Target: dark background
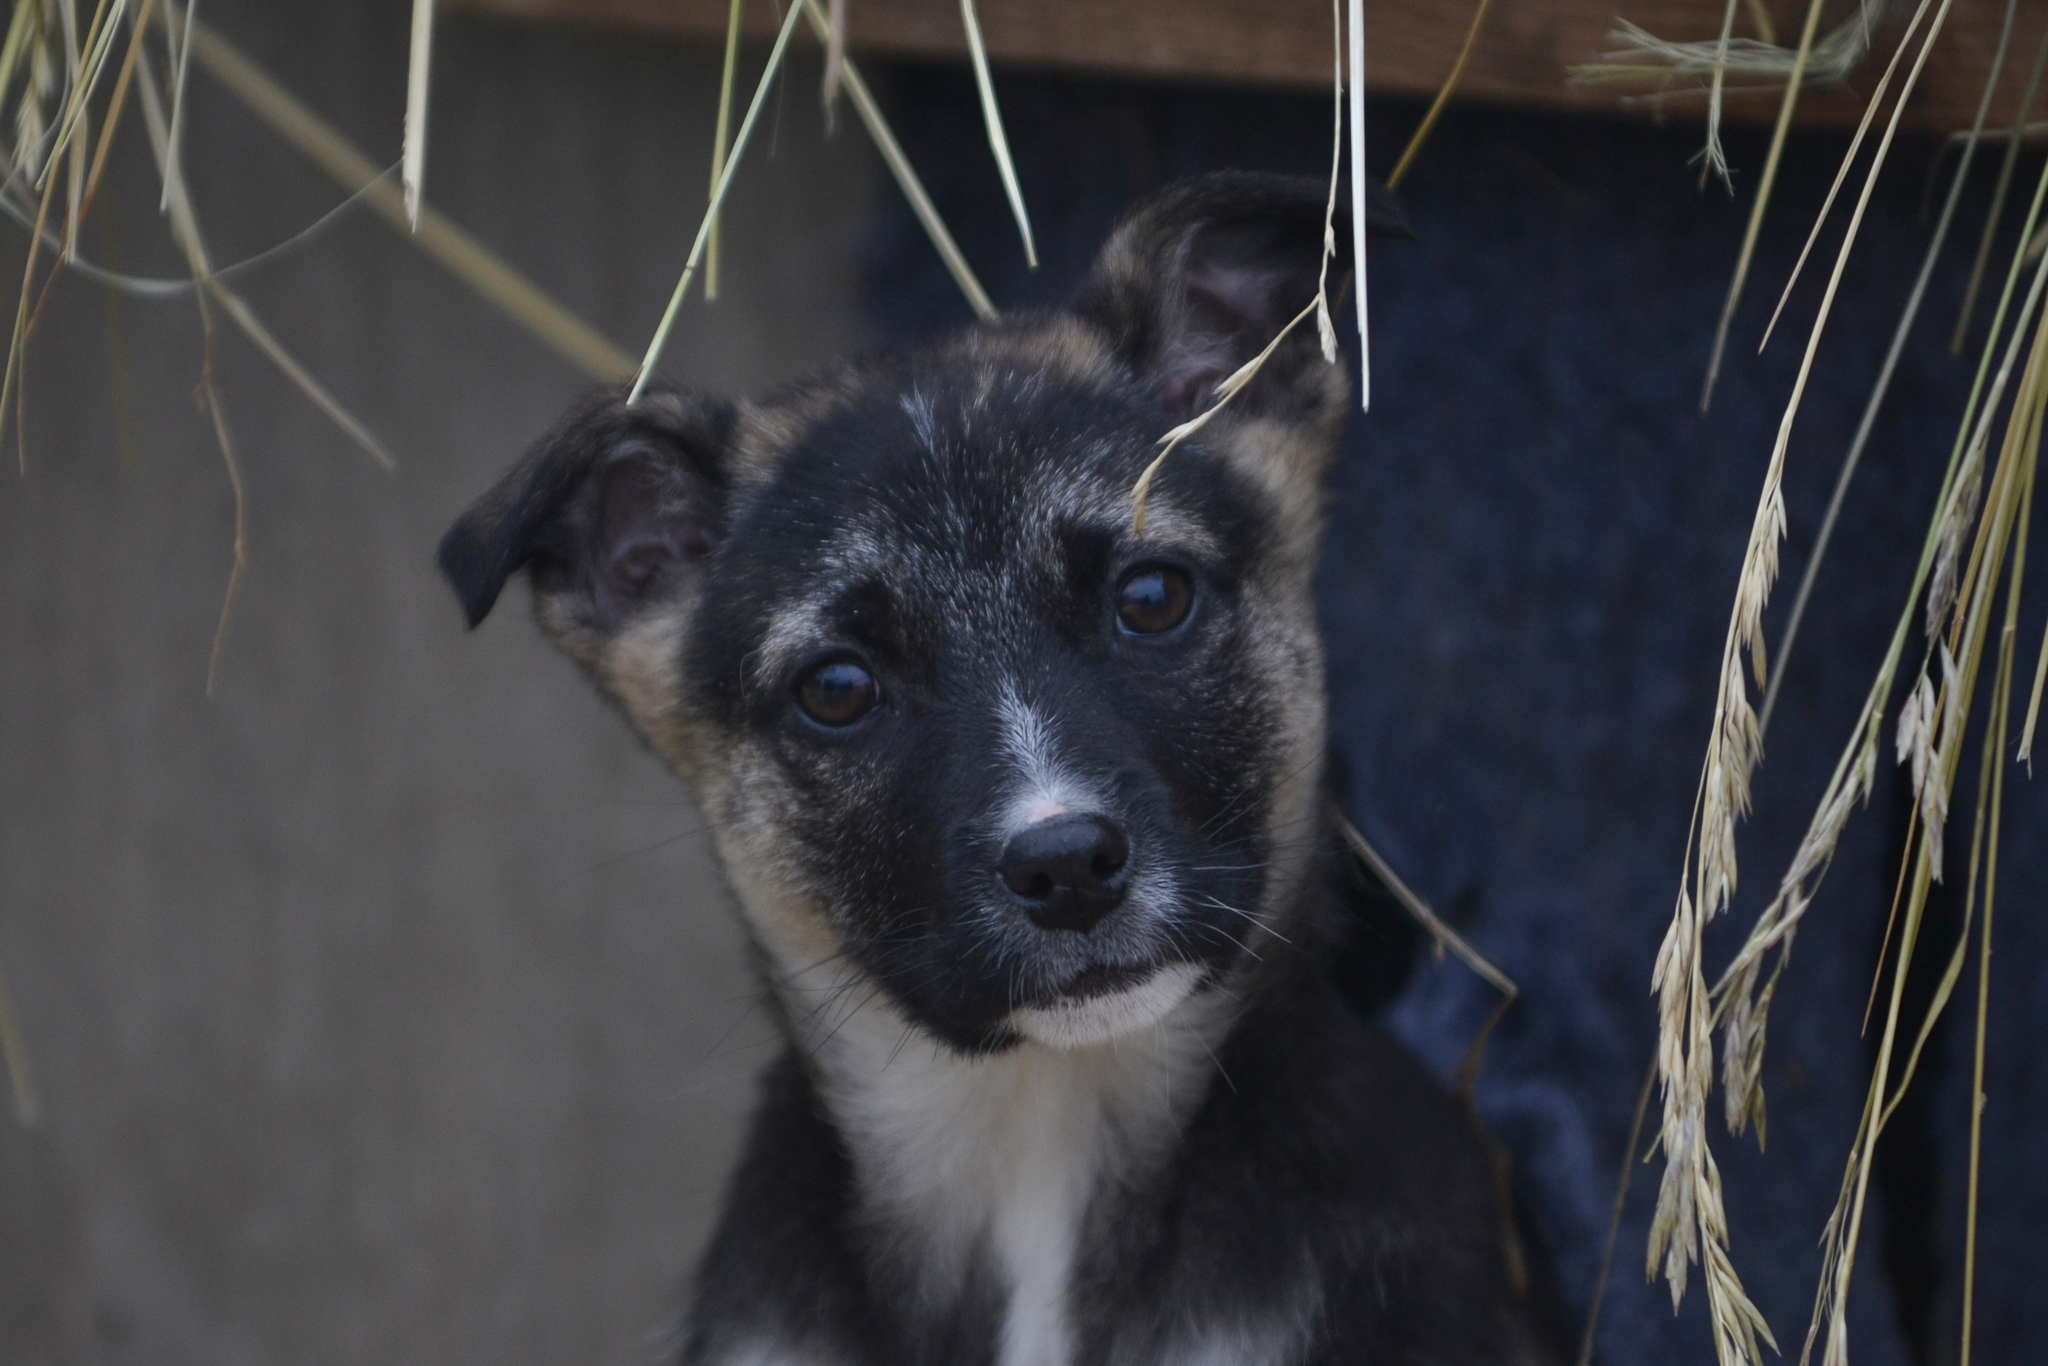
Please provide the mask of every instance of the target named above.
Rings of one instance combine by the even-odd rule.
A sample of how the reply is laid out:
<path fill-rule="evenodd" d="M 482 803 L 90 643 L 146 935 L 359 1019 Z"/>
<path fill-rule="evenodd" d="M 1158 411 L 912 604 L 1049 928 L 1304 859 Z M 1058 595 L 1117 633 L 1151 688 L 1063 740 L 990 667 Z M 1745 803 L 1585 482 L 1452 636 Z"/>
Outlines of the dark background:
<path fill-rule="evenodd" d="M 253 560 L 214 697 L 201 692 L 233 520 L 211 433 L 189 401 L 201 359 L 189 302 L 109 302 L 95 287 L 62 283 L 30 356 L 27 475 L 0 481 L 0 956 L 46 1102 L 37 1130 L 0 1122 L 0 1361 L 125 1363 L 608 1362 L 659 1358 L 769 1036 L 750 1000 L 728 904 L 681 792 L 514 610 L 467 637 L 429 562 L 440 529 L 586 383 L 361 213 L 240 283 L 273 327 L 400 455 L 382 475 L 236 336 L 221 341 L 220 370 L 249 477 Z M 1562 118 L 1455 104 L 1401 192 L 1418 237 L 1373 251 L 1374 412 L 1354 422 L 1334 474 L 1322 592 L 1335 726 L 1356 818 L 1402 874 L 1522 985 L 1479 1086 L 1480 1109 L 1512 1151 L 1527 1226 L 1576 1316 L 1591 1298 L 1630 1114 L 1654 1038 L 1649 968 L 1669 917 L 1739 556 L 1823 269 L 1811 269 L 1767 352 L 1753 346 L 1845 144 L 1836 134 L 1795 137 L 1711 416 L 1696 415 L 1697 388 L 1747 205 L 1696 181 L 1697 124 Z M 464 18 L 440 34 L 429 197 L 630 350 L 649 334 L 700 213 L 717 73 L 715 53 L 642 39 Z M 876 71 L 902 138 L 999 305 L 1063 299 L 1122 207 L 1157 184 L 1220 165 L 1327 174 L 1326 100 L 998 74 L 1044 268 L 1025 272 L 965 72 L 903 64 Z M 704 388 L 755 390 L 847 350 L 958 326 L 967 313 L 851 124 L 826 140 L 805 55 L 734 203 L 725 301 L 687 308 L 669 369 Z M 1841 749 L 1906 591 L 1969 371 L 1943 349 L 1993 176 L 1984 157 L 1838 532 L 1769 738 L 1734 916 L 1709 935 L 1717 964 L 1767 897 Z M 1769 1152 L 1717 1133 L 1738 1267 L 1787 1353 L 1797 1351 L 1871 1052 L 1858 1031 L 1906 822 L 1889 764 L 1810 913 L 1771 1019 Z M 2029 1302 L 2048 1219 L 2048 1096 L 2027 1044 L 2048 1025 L 2041 792 L 2016 772 L 2009 787 L 1989 1058 L 1976 1340 L 1981 1361 L 2035 1360 L 2048 1334 Z M 1851 1344 L 1858 1363 L 1946 1363 L 1956 1340 L 1973 967 L 1886 1143 L 1858 1266 Z M 1794 436 L 1786 482 L 1792 529 L 1768 630 L 1772 642 L 1930 228 L 1921 207 L 1932 144 L 1906 142 L 1879 188 Z M 407 6 L 213 3 L 209 17 L 381 160 L 397 158 Z M 198 83 L 189 164 L 217 260 L 232 261 L 289 236 L 340 198 L 224 97 Z M 1698 1278 L 1680 1316 L 1640 1273 L 1656 1165 L 1633 1182 L 1601 1325 L 1603 1361 L 1711 1359 Z M 1447 1076 L 1493 1000 L 1461 966 L 1420 960 L 1389 1021 Z M 94 251 L 143 274 L 177 270 L 133 129 Z M 1421 109 L 1379 102 L 1369 115 L 1374 170 L 1389 169 Z M 2048 603 L 2034 574 L 2019 640 L 2024 688 Z M 1945 959 L 1960 912 L 1938 896 L 1924 942 Z M 1762 167 L 1761 134 L 1729 137 L 1740 188 Z M 1967 848 L 1968 765 L 1949 848 Z"/>
<path fill-rule="evenodd" d="M 1336 741 L 1347 763 L 1352 815 L 1399 871 L 1518 983 L 1524 995 L 1495 1036 L 1478 1105 L 1513 1153 L 1529 1219 L 1576 1314 L 1591 1301 L 1633 1106 L 1655 1042 L 1650 966 L 1670 918 L 1733 590 L 1761 480 L 1840 229 L 1823 240 L 1767 352 L 1755 345 L 1849 141 L 1837 133 L 1793 137 L 1710 415 L 1696 411 L 1709 348 L 1749 205 L 1697 180 L 1698 123 L 1651 124 L 1453 105 L 1400 191 L 1417 240 L 1374 246 L 1370 264 L 1374 408 L 1352 423 L 1334 474 L 1321 590 Z M 1000 304 L 1063 299 L 1121 208 L 1153 186 L 1216 167 L 1251 167 L 1328 176 L 1329 100 L 1061 79 L 1011 79 L 1001 93 L 1044 269 L 1024 270 L 963 73 L 906 67 L 893 88 L 906 145 L 943 185 L 938 202 Z M 1977 353 L 1946 354 L 1999 157 L 1982 153 L 1823 568 L 1768 740 L 1734 913 L 1709 932 L 1709 979 L 1776 886 L 1844 745 L 1903 605 Z M 1738 1271 L 1787 1352 L 1799 1350 L 1820 1268 L 1819 1243 L 1863 1102 L 1875 1038 L 1858 1038 L 1911 805 L 1890 758 L 1807 917 L 1770 1019 L 1768 1154 L 1715 1128 Z M 2048 1194 L 2040 1158 L 2048 1099 L 2027 1042 L 2048 1022 L 2039 904 L 2048 803 L 2019 769 L 2008 775 L 1989 1046 L 1974 1351 L 1984 1360 L 2033 1360 L 2048 1344 L 2035 1303 Z M 1884 1139 L 1852 1298 L 1851 1341 L 1856 1361 L 1939 1363 L 1957 1355 L 1974 966 Z M 1925 139 L 1898 145 L 1872 202 L 1792 438 L 1785 483 L 1791 529 L 1766 634 L 1773 646 L 1948 184 L 1927 193 L 1937 145 Z M 1711 1360 L 1700 1280 L 1675 1321 L 1664 1289 L 1640 1274 L 1658 1171 L 1652 1163 L 1632 1183 L 1598 1340 L 1604 1360 Z M 913 338 L 965 319 L 906 211 L 893 206 L 870 259 L 867 311 L 882 336 Z M 1422 968 L 1391 1012 L 1392 1024 L 1448 1077 L 1494 1003 L 1491 989 L 1454 964 Z M 1975 763 L 1955 786 L 1947 888 L 1937 888 L 1902 1025 L 1907 1044 L 1957 935 Z M 1367 114 L 1371 168 L 1391 169 L 1423 111 L 1417 103 L 1376 102 Z M 2001 280 L 2040 161 L 2024 158 L 1990 279 Z M 1761 171 L 1767 134 L 1743 128 L 1727 138 L 1741 190 Z M 2016 673 L 2025 676 L 2040 641 L 2042 575 L 2031 573 Z"/>

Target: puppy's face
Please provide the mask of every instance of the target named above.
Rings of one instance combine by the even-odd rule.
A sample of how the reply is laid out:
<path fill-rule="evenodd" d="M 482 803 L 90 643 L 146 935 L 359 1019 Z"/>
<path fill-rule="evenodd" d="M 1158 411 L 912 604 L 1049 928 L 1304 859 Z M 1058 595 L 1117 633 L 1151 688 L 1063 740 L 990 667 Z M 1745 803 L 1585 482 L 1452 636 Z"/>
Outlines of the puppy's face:
<path fill-rule="evenodd" d="M 1155 200 L 1120 229 L 1075 311 L 977 329 L 931 349 L 844 367 L 761 403 L 733 406 L 652 393 L 633 406 L 602 397 L 548 438 L 449 534 L 441 562 L 478 620 L 510 571 L 530 565 L 543 624 L 696 789 L 757 936 L 787 977 L 830 964 L 832 981 L 884 995 L 908 1021 L 959 1050 L 1096 1043 L 1156 1022 L 1189 996 L 1223 982 L 1271 934 L 1315 786 L 1323 731 L 1321 664 L 1308 590 L 1317 544 L 1316 484 L 1343 402 L 1343 380 L 1315 354 L 1313 333 L 1289 338 L 1254 385 L 1166 463 L 1149 496 L 1144 536 L 1132 531 L 1132 490 L 1167 428 L 1207 406 L 1215 384 L 1258 350 L 1312 296 L 1322 227 L 1320 194 L 1288 182 L 1234 177 L 1197 182 Z"/>

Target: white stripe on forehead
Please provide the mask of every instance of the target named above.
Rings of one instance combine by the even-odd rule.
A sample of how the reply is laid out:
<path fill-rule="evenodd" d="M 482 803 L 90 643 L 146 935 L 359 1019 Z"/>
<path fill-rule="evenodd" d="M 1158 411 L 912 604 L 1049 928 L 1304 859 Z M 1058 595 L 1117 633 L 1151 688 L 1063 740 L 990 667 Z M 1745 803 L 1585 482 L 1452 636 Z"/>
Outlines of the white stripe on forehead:
<path fill-rule="evenodd" d="M 899 398 L 900 406 L 909 419 L 920 444 L 929 452 L 934 448 L 935 412 L 931 400 L 915 385 Z"/>
<path fill-rule="evenodd" d="M 998 703 L 997 714 L 1003 749 L 1016 777 L 1016 786 L 1001 818 L 1004 830 L 1017 830 L 1076 811 L 1091 812 L 1100 805 L 1097 793 L 1058 758 L 1055 737 L 1041 715 L 1018 695 L 1013 684 L 1006 682 Z"/>
<path fill-rule="evenodd" d="M 1015 511 L 1018 519 L 1092 521 L 1120 528 L 1132 517 L 1131 497 L 1138 473 L 1155 451 L 1141 451 L 1128 480 L 1106 475 L 1099 466 L 1114 459 L 1121 441 L 1100 437 L 1085 441 L 1085 453 L 1073 461 L 1040 458 L 1029 482 L 1030 493 Z M 938 479 L 938 465 L 949 459 L 1032 458 L 1029 452 L 1003 449 L 1012 435 L 999 429 L 983 432 L 977 442 L 974 417 L 986 405 L 992 386 L 1006 379 L 1026 398 L 1047 387 L 1045 375 L 1003 376 L 983 373 L 973 399 L 959 411 L 948 450 L 942 451 L 938 434 L 938 412 L 932 396 L 913 383 L 897 400 Z M 1212 528 L 1199 516 L 1177 506 L 1164 469 L 1155 496 L 1147 500 L 1148 542 L 1202 557 L 1215 556 L 1221 548 Z M 948 534 L 965 536 L 971 530 L 959 524 L 959 508 L 947 506 Z M 968 452 L 962 444 L 985 448 Z M 1196 457 L 1193 450 L 1184 452 L 1184 458 Z"/>

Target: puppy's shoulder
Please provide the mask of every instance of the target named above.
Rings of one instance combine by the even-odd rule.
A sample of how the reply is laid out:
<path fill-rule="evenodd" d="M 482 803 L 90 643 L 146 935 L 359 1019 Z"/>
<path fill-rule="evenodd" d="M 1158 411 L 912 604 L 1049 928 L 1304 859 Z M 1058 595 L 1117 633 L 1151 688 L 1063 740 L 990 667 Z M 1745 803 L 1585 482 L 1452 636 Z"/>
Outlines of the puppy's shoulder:
<path fill-rule="evenodd" d="M 1176 1177 L 1177 1247 L 1206 1249 L 1194 1260 L 1178 1255 L 1179 1274 L 1243 1288 L 1277 1312 L 1311 1322 L 1312 1361 L 1534 1363 L 1548 1360 L 1514 1269 L 1517 1255 L 1492 1141 L 1465 1104 L 1385 1029 L 1361 1016 L 1318 976 L 1304 972 L 1280 989 L 1265 991 L 1221 1053 L 1222 1075 L 1188 1134 Z"/>
<path fill-rule="evenodd" d="M 698 1269 L 693 1307 L 684 1327 L 683 1366 L 724 1366 L 728 1363 L 836 1362 L 874 1359 L 886 1336 L 872 1313 L 865 1275 L 850 1236 L 852 1170 L 843 1142 L 822 1113 L 814 1083 L 802 1058 L 791 1048 L 764 1072 L 741 1163 L 731 1175 L 720 1221 Z"/>
<path fill-rule="evenodd" d="M 1311 1226 L 1364 1216 L 1383 1227 L 1422 1218 L 1446 1234 L 1493 1222 L 1495 1206 L 1488 1141 L 1467 1108 L 1407 1048 L 1348 1004 L 1318 976 L 1306 972 L 1263 994 L 1219 1053 L 1221 1076 L 1186 1138 L 1184 1179 L 1192 1186 L 1216 1189 L 1249 1184 L 1242 1197 L 1268 1207 L 1291 1206 Z"/>

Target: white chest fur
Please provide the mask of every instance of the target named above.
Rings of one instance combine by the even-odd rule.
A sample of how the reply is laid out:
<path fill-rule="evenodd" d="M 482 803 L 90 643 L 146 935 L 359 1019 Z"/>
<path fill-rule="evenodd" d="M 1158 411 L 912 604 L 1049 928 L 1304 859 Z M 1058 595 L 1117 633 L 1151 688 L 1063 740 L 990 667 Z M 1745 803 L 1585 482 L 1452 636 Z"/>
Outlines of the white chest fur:
<path fill-rule="evenodd" d="M 1061 1049 L 1030 1042 L 991 1057 L 963 1058 L 907 1031 L 897 1012 L 879 1004 L 863 1009 L 817 1045 L 830 1104 L 853 1153 L 862 1198 L 871 1216 L 895 1234 L 928 1302 L 942 1305 L 961 1289 L 961 1277 L 977 1253 L 990 1257 L 1008 1295 L 1001 1337 L 1000 1366 L 1066 1366 L 1073 1355 L 1066 1299 L 1084 1218 L 1096 1193 L 1155 1160 L 1172 1142 L 1215 1071 L 1210 1048 L 1222 1022 L 1222 1005 L 1212 996 L 1183 1000 L 1154 1025 L 1095 1046 Z"/>

